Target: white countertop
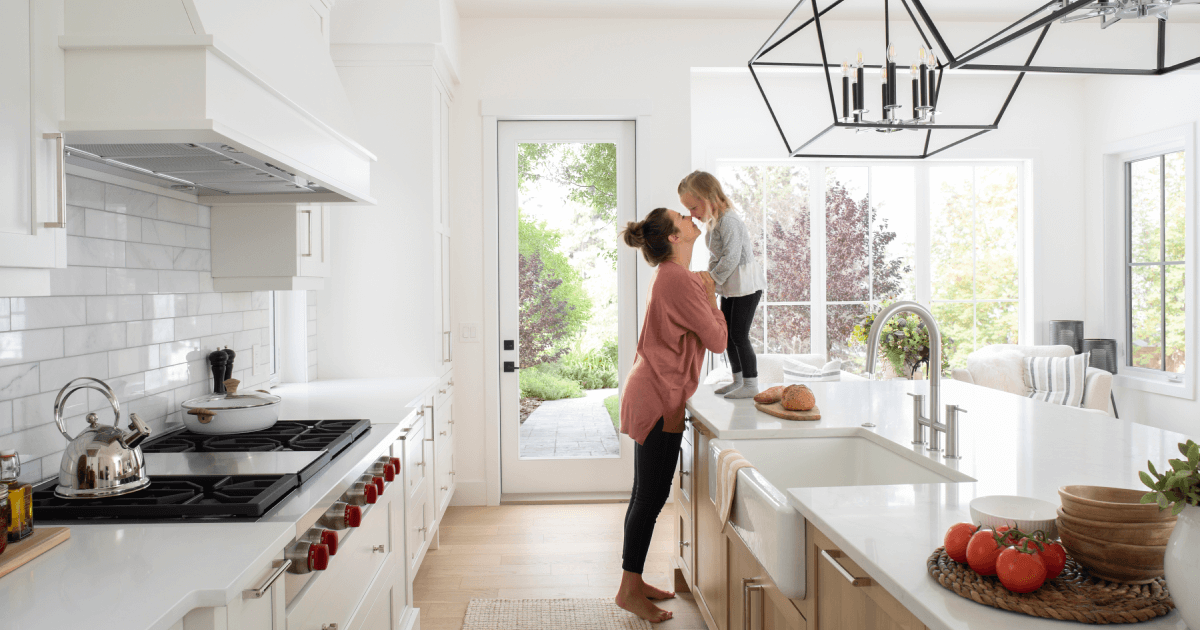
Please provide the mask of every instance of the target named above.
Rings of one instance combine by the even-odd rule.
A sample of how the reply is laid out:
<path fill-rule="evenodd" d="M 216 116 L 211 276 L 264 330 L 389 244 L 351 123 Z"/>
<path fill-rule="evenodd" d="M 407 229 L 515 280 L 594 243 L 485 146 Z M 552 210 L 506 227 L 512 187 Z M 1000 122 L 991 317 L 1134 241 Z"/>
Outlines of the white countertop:
<path fill-rule="evenodd" d="M 957 404 L 969 412 L 960 418 L 962 460 L 946 460 L 937 454 L 930 457 L 970 476 L 977 482 L 908 485 L 786 489 L 790 503 L 932 630 L 1009 630 L 1016 623 L 1022 628 L 1060 628 L 1066 623 L 1007 612 L 974 603 L 943 588 L 927 572 L 926 559 L 942 542 L 945 532 L 953 523 L 971 521 L 968 505 L 975 497 L 999 494 L 1029 496 L 1059 504 L 1058 487 L 1073 484 L 1141 488 L 1137 474 L 1149 459 L 1157 464 L 1178 456 L 1177 443 L 1186 440 L 1186 436 L 1091 412 L 1044 403 L 947 379 L 942 384 L 942 404 Z M 919 381 L 810 382 L 823 418 L 815 422 L 784 421 L 756 411 L 752 400 L 731 401 L 712 394 L 712 386 L 701 386 L 687 406 L 693 417 L 722 439 L 841 436 L 870 431 L 929 457 L 923 446 L 912 446 L 912 402 L 905 392 L 927 392 L 928 383 Z M 1137 626 L 1186 630 L 1180 615 L 1175 613 Z M 860 426 L 870 420 L 876 428 Z"/>
<path fill-rule="evenodd" d="M 280 419 L 366 418 L 379 425 L 259 521 L 251 523 L 125 524 L 70 524 L 71 539 L 0 579 L 0 630 L 40 630 L 83 627 L 89 630 L 166 630 L 194 608 L 225 605 L 241 594 L 251 576 L 247 573 L 269 561 L 296 537 L 299 524 L 331 491 L 348 484 L 368 460 L 376 457 L 407 428 L 401 425 L 417 398 L 437 379 L 348 379 L 284 385 L 273 390 L 284 399 Z"/>

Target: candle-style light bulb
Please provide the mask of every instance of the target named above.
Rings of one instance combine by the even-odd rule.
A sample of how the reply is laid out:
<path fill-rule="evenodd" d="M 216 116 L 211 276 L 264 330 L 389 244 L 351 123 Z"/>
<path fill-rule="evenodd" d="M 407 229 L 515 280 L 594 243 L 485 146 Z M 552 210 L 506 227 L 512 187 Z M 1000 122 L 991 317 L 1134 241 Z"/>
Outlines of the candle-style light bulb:
<path fill-rule="evenodd" d="M 919 63 L 924 64 L 926 60 L 926 49 L 923 47 L 919 47 Z"/>
<path fill-rule="evenodd" d="M 887 81 L 887 67 L 886 65 L 881 68 L 881 78 L 882 82 L 886 83 Z"/>
<path fill-rule="evenodd" d="M 918 67 L 915 63 L 911 67 L 911 76 L 914 80 L 918 78 Z"/>
<path fill-rule="evenodd" d="M 863 62 L 863 53 L 861 49 L 857 49 L 857 65 L 862 68 Z"/>
<path fill-rule="evenodd" d="M 928 65 L 931 67 L 937 67 L 937 59 L 934 52 L 931 48 L 928 54 Z"/>
<path fill-rule="evenodd" d="M 847 62 L 843 62 L 842 67 L 843 73 L 843 77 L 848 77 L 850 76 L 849 67 L 849 63 Z"/>
<path fill-rule="evenodd" d="M 896 47 L 894 44 L 890 44 L 887 49 L 887 60 L 894 63 L 896 54 Z"/>

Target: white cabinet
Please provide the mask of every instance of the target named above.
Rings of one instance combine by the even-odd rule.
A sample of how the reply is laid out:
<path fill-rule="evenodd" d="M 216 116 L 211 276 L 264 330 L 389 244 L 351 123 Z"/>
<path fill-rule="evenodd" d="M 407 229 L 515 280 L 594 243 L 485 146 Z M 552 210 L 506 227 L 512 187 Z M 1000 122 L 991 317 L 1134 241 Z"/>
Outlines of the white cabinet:
<path fill-rule="evenodd" d="M 57 37 L 62 24 L 61 3 L 8 2 L 0 6 L 0 85 L 5 86 L 0 92 L 0 296 L 21 295 L 49 295 L 49 269 L 66 266 L 65 206 L 61 154 L 58 140 L 43 138 L 43 134 L 58 132 L 57 123 L 62 117 L 62 51 L 57 48 Z"/>
<path fill-rule="evenodd" d="M 435 332 L 439 339 L 437 361 L 443 375 L 449 373 L 453 365 L 453 343 L 451 303 L 451 278 L 450 271 L 451 237 L 442 233 L 435 233 L 435 251 L 436 271 L 434 303 L 435 317 Z"/>
<path fill-rule="evenodd" d="M 283 558 L 278 558 L 269 566 L 261 569 L 253 582 L 244 589 L 241 596 L 229 603 L 226 610 L 230 628 L 253 630 L 287 630 L 285 610 L 285 581 L 279 572 Z M 219 614 L 220 609 L 214 609 Z"/>
<path fill-rule="evenodd" d="M 329 207 L 322 204 L 254 204 L 213 206 L 211 214 L 212 273 L 216 291 L 288 290 L 311 290 L 324 288 L 324 279 L 330 274 Z"/>

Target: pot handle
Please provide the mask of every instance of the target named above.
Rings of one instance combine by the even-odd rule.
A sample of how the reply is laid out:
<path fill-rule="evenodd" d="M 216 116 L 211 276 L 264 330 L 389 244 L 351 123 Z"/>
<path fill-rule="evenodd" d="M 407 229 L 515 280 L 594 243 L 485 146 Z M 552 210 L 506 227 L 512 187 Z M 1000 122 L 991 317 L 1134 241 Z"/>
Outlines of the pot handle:
<path fill-rule="evenodd" d="M 63 416 L 66 401 L 74 392 L 86 389 L 91 389 L 101 392 L 109 401 L 115 415 L 113 426 L 119 426 L 120 418 L 120 406 L 114 392 L 104 381 L 91 377 L 81 377 L 72 380 L 63 386 L 55 400 L 54 407 L 55 422 L 62 435 L 69 441 L 75 440 L 73 436 L 67 433 Z M 99 385 L 85 384 L 70 388 L 76 381 L 91 381 Z M 89 422 L 95 423 L 95 414 L 89 414 Z"/>
<path fill-rule="evenodd" d="M 198 420 L 202 424 L 207 424 L 211 422 L 212 418 L 216 416 L 216 413 L 206 408 L 195 408 L 197 409 L 192 409 L 187 412 L 190 415 L 197 416 Z"/>

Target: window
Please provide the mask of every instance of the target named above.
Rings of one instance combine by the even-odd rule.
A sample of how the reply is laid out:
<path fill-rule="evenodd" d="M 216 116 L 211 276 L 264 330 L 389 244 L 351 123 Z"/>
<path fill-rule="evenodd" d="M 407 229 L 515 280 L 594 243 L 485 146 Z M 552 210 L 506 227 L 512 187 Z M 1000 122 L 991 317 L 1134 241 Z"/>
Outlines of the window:
<path fill-rule="evenodd" d="M 1018 164 L 838 163 L 719 163 L 717 173 L 725 190 L 755 239 L 754 252 L 767 275 L 767 287 L 750 336 L 758 353 L 813 353 L 812 349 L 841 360 L 848 371 L 862 371 L 866 350 L 850 341 L 851 333 L 870 307 L 897 300 L 914 300 L 932 306 L 944 333 L 956 342 L 950 355 L 952 366 L 964 366 L 966 354 L 987 343 L 1016 343 L 1019 324 L 1019 210 L 1021 170 Z"/>
<path fill-rule="evenodd" d="M 1183 373 L 1186 366 L 1186 304 L 1185 281 L 1186 245 L 1185 156 L 1183 150 L 1125 161 L 1126 271 L 1126 347 L 1130 349 L 1126 356 L 1126 366 L 1172 373 Z"/>

